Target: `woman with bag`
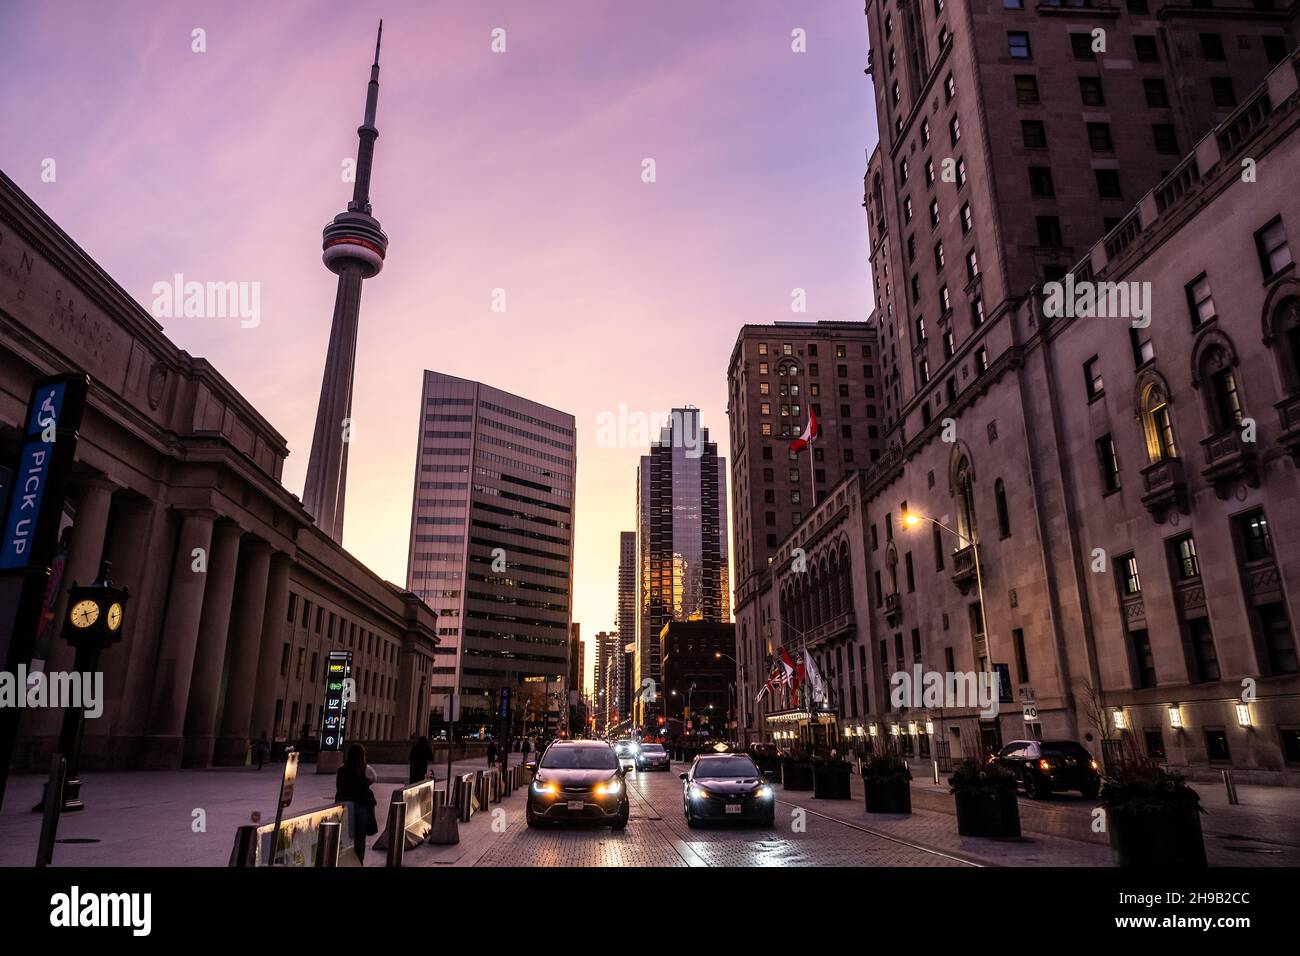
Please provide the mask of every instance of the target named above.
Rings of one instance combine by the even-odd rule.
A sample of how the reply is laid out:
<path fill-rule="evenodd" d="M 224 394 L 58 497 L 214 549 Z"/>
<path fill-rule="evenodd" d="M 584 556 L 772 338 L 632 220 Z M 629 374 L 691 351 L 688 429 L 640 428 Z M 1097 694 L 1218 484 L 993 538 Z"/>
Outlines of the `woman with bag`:
<path fill-rule="evenodd" d="M 376 799 L 371 789 L 376 776 L 366 762 L 365 749 L 359 744 L 353 744 L 348 749 L 343 766 L 336 773 L 336 802 L 351 802 L 352 808 L 351 829 L 356 853 L 363 866 L 367 837 L 378 833 L 375 811 Z"/>

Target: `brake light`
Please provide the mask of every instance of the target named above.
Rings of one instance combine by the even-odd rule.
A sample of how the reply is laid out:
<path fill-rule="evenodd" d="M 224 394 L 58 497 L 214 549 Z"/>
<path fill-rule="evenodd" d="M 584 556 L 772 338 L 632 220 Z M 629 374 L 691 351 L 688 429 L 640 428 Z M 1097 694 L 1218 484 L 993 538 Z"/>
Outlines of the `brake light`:
<path fill-rule="evenodd" d="M 1050 771 L 1052 765 L 1050 761 L 1046 759 L 1041 759 L 1039 762 L 1039 769 L 1043 771 Z"/>

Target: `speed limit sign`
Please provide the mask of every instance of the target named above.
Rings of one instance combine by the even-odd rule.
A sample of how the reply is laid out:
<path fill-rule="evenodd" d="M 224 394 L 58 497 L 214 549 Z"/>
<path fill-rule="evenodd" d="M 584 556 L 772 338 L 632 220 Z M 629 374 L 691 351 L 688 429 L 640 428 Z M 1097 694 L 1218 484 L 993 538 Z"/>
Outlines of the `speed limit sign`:
<path fill-rule="evenodd" d="M 1025 703 L 1023 706 L 1023 718 L 1026 723 L 1039 723 L 1039 718 L 1036 703 Z"/>

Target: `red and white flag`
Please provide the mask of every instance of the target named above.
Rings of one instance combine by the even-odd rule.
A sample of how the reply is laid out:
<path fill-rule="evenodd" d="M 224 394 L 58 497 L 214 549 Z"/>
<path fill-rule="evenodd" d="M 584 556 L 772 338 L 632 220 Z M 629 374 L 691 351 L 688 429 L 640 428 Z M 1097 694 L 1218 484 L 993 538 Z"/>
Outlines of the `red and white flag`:
<path fill-rule="evenodd" d="M 809 419 L 806 427 L 801 436 L 790 443 L 789 447 L 791 451 L 797 453 L 809 445 L 819 434 L 819 430 L 814 413 L 810 405 L 809 410 Z"/>

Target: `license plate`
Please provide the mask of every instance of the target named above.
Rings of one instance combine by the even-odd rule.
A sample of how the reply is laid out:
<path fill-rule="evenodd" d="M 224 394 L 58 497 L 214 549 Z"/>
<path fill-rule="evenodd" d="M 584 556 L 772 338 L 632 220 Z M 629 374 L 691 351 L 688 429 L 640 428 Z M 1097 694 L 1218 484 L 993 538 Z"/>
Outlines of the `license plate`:
<path fill-rule="evenodd" d="M 725 812 L 729 814 L 737 814 L 742 813 L 743 807 L 739 805 L 727 805 L 725 808 Z"/>
<path fill-rule="evenodd" d="M 582 811 L 584 808 L 584 801 L 580 800 L 571 800 L 567 802 L 567 808 L 571 811 Z"/>

